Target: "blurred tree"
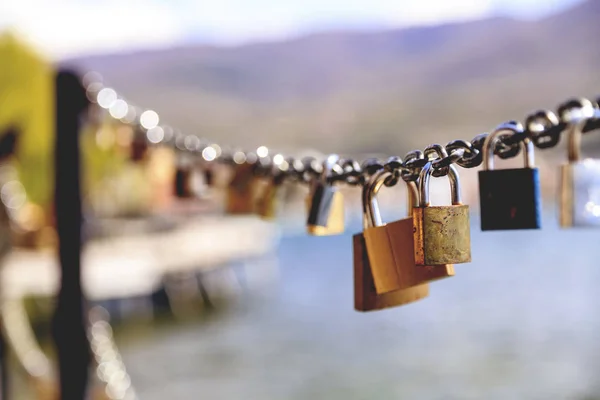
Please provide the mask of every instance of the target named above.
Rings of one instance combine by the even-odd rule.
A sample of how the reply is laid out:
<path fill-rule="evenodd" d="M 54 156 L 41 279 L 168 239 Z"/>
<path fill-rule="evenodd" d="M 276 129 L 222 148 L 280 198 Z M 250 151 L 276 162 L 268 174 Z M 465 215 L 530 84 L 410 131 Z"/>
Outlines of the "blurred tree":
<path fill-rule="evenodd" d="M 16 132 L 15 151 L 19 176 L 27 192 L 29 200 L 48 209 L 52 198 L 53 178 L 52 156 L 54 117 L 54 70 L 51 64 L 38 55 L 11 33 L 0 34 L 0 105 L 0 136 L 10 131 Z"/>

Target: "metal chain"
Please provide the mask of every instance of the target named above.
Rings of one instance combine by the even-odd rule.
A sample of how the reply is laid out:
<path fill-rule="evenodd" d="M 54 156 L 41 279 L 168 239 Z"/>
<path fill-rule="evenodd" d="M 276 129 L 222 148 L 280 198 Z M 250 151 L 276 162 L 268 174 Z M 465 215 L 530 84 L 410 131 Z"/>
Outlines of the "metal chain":
<path fill-rule="evenodd" d="M 417 180 L 421 171 L 426 164 L 431 162 L 434 170 L 432 174 L 437 177 L 447 175 L 450 164 L 455 164 L 464 168 L 475 168 L 482 164 L 483 158 L 482 148 L 488 133 L 483 133 L 474 137 L 470 142 L 461 139 L 451 141 L 444 146 L 437 144 L 430 145 L 424 151 L 414 150 L 406 154 L 404 158 L 394 156 L 385 161 L 374 158 L 365 159 L 362 163 L 352 159 L 340 159 L 330 172 L 327 181 L 332 184 L 339 182 L 354 186 L 363 184 L 372 175 L 383 169 L 392 173 L 385 183 L 388 187 L 397 184 L 399 180 L 410 181 Z M 259 176 L 269 177 L 277 177 L 303 183 L 310 183 L 323 177 L 323 163 L 313 157 L 306 157 L 300 160 L 278 154 L 270 156 L 268 148 L 262 146 L 255 152 L 232 151 L 203 140 L 194 135 L 187 135 L 177 132 L 167 135 L 167 127 L 156 126 L 146 130 L 146 135 L 149 142 L 155 145 L 168 144 L 181 151 L 201 155 L 204 162 L 217 162 L 233 165 L 247 163 L 253 164 L 255 173 Z M 561 134 L 570 123 L 586 120 L 583 132 L 589 132 L 600 128 L 600 96 L 594 101 L 584 98 L 573 98 L 561 104 L 557 109 L 556 113 L 550 110 L 539 110 L 527 116 L 523 125 L 516 121 L 509 121 L 504 124 L 515 124 L 523 129 L 517 129 L 514 134 L 504 136 L 495 143 L 494 154 L 503 159 L 515 158 L 521 151 L 521 142 L 529 138 L 537 148 L 544 149 L 554 147 L 560 142 Z M 103 85 L 97 82 L 88 83 L 88 97 L 97 103 L 101 102 Z M 140 117 L 129 122 L 140 127 Z M 100 104 L 109 110 L 111 105 Z M 115 101 L 118 97 L 114 92 Z"/>

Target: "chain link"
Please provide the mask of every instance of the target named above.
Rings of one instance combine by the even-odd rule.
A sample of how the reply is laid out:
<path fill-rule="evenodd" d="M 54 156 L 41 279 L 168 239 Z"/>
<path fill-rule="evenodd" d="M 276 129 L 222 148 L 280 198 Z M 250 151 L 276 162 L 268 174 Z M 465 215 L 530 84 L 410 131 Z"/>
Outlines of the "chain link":
<path fill-rule="evenodd" d="M 376 158 L 368 158 L 361 163 L 353 159 L 339 159 L 327 174 L 326 180 L 331 184 L 344 183 L 353 186 L 362 185 L 372 175 L 383 169 L 392 173 L 385 183 L 388 187 L 397 184 L 400 178 L 405 181 L 414 181 L 418 179 L 421 171 L 428 162 L 432 162 L 433 176 L 446 176 L 450 165 L 455 164 L 464 168 L 472 168 L 480 166 L 483 160 L 483 146 L 488 133 L 483 133 L 474 137 L 470 142 L 462 139 L 451 141 L 444 146 L 437 144 L 430 145 L 424 151 L 414 150 L 401 157 L 391 157 L 385 162 Z M 254 152 L 233 151 L 228 149 L 221 150 L 218 145 L 209 144 L 193 135 L 184 135 L 165 126 L 162 136 L 151 129 L 146 130 L 147 139 L 153 144 L 166 144 L 175 146 L 179 151 L 200 154 L 205 161 L 216 161 L 231 165 L 246 163 L 253 164 L 255 173 L 260 176 L 275 176 L 303 183 L 310 183 L 322 178 L 324 165 L 314 157 L 306 157 L 300 160 L 290 157 L 285 158 L 280 155 L 275 163 L 276 156 L 271 157 Z M 521 151 L 521 142 L 529 138 L 538 149 L 554 148 L 560 141 L 561 135 L 570 123 L 585 121 L 582 131 L 587 132 L 600 129 L 600 96 L 594 101 L 584 98 L 573 98 L 561 104 L 555 112 L 548 110 L 539 110 L 527 116 L 523 125 L 516 121 L 510 121 L 504 124 L 515 124 L 519 127 L 514 134 L 502 136 L 495 144 L 494 154 L 502 159 L 515 158 Z M 91 97 L 100 90 L 97 82 L 88 85 L 88 93 Z M 171 133 L 167 138 L 167 127 Z"/>

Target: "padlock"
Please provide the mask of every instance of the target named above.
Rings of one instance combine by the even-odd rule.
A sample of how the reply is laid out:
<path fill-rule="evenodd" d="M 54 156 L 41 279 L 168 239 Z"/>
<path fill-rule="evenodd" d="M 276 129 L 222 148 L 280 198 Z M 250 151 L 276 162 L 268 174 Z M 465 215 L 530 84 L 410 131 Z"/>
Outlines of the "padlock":
<path fill-rule="evenodd" d="M 279 201 L 279 194 L 281 186 L 285 180 L 285 174 L 280 171 L 278 173 L 267 180 L 261 193 L 257 198 L 256 207 L 256 213 L 264 219 L 270 220 L 276 218 Z"/>
<path fill-rule="evenodd" d="M 559 217 L 561 227 L 600 227 L 600 159 L 582 159 L 581 150 L 582 129 L 589 119 L 585 112 L 583 117 L 575 119 L 568 124 L 567 132 L 568 138 L 568 163 L 561 166 L 560 179 L 560 196 Z"/>
<path fill-rule="evenodd" d="M 177 154 L 177 161 L 175 170 L 174 185 L 174 192 L 176 197 L 183 199 L 187 199 L 195 197 L 192 180 L 193 180 L 193 161 L 185 154 Z"/>
<path fill-rule="evenodd" d="M 541 225 L 541 194 L 538 168 L 534 168 L 534 147 L 532 141 L 528 138 L 522 141 L 522 149 L 524 153 L 525 168 L 518 168 L 494 170 L 493 160 L 496 143 L 501 137 L 523 132 L 522 126 L 512 123 L 500 126 L 487 136 L 482 149 L 484 169 L 479 172 L 479 181 L 481 224 L 481 231 L 492 230 L 539 229 Z"/>
<path fill-rule="evenodd" d="M 194 196 L 191 183 L 192 177 L 192 170 L 181 166 L 177 166 L 175 171 L 174 190 L 176 197 L 184 199 L 193 198 Z"/>
<path fill-rule="evenodd" d="M 366 245 L 364 233 L 360 233 L 353 236 L 354 285 L 354 304 L 355 310 L 364 312 L 378 310 L 408 304 L 426 298 L 429 294 L 429 284 L 425 283 L 405 289 L 397 290 L 379 294 L 376 290 Z M 373 226 L 372 215 L 369 211 L 370 204 L 370 200 L 364 201 L 365 198 L 369 200 L 370 185 L 363 186 L 363 225 L 365 230 Z"/>
<path fill-rule="evenodd" d="M 307 220 L 307 232 L 312 235 L 318 236 L 335 235 L 343 233 L 345 229 L 345 213 L 343 195 L 330 181 L 331 174 L 334 167 L 339 159 L 337 155 L 330 155 L 323 164 L 323 170 L 319 179 L 313 182 L 310 194 L 307 198 L 308 217 Z"/>
<path fill-rule="evenodd" d="M 364 229 L 364 236 L 372 274 L 376 290 L 380 294 L 396 290 L 409 288 L 420 284 L 454 275 L 454 265 L 417 266 L 415 262 L 414 249 L 413 218 L 410 217 L 386 224 L 382 223 L 376 196 L 387 179 L 394 175 L 390 172 L 383 170 L 372 176 L 368 190 L 363 191 L 363 212 L 368 216 L 367 221 L 371 224 Z M 415 182 L 411 181 L 407 183 L 408 195 L 408 210 L 418 207 L 418 191 Z"/>
<path fill-rule="evenodd" d="M 354 304 L 355 310 L 364 312 L 377 310 L 404 305 L 426 298 L 429 294 L 429 286 L 427 283 L 412 287 L 408 289 L 394 291 L 382 294 L 378 294 L 375 288 L 365 244 L 364 234 L 360 233 L 353 236 L 354 278 Z"/>
<path fill-rule="evenodd" d="M 433 168 L 430 161 L 423 168 L 420 174 L 419 185 L 419 194 L 420 198 L 419 207 L 413 208 L 414 242 L 415 260 L 417 265 L 433 265 L 467 263 L 471 261 L 469 206 L 461 204 L 459 176 L 455 166 L 450 164 L 448 174 L 450 182 L 452 205 L 448 206 L 431 206 L 429 200 L 429 183 Z"/>
<path fill-rule="evenodd" d="M 132 140 L 130 144 L 130 160 L 136 163 L 140 163 L 146 159 L 148 152 L 148 143 L 145 132 L 140 128 L 135 129 Z"/>
<path fill-rule="evenodd" d="M 228 186 L 227 195 L 226 212 L 229 214 L 252 214 L 255 210 L 255 191 L 257 180 L 254 171 L 254 165 L 250 163 L 244 163 L 234 166 L 233 177 Z"/>

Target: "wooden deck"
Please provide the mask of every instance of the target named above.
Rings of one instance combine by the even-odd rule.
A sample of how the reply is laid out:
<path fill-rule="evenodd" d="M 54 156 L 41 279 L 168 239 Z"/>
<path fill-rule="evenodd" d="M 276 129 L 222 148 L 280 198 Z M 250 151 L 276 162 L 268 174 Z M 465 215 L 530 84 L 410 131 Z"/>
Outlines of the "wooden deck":
<path fill-rule="evenodd" d="M 83 254 L 83 284 L 88 297 L 93 300 L 127 297 L 147 294 L 158 288 L 163 276 L 170 273 L 207 271 L 243 260 L 262 256 L 272 251 L 279 238 L 278 227 L 254 217 L 236 217 L 208 216 L 194 218 L 171 229 L 161 232 L 118 235 L 91 241 L 86 245 Z M 38 251 L 15 249 L 6 257 L 1 272 L 0 294 L 5 298 L 19 298 L 29 295 L 51 296 L 58 290 L 59 276 L 58 262 L 54 251 Z"/>

